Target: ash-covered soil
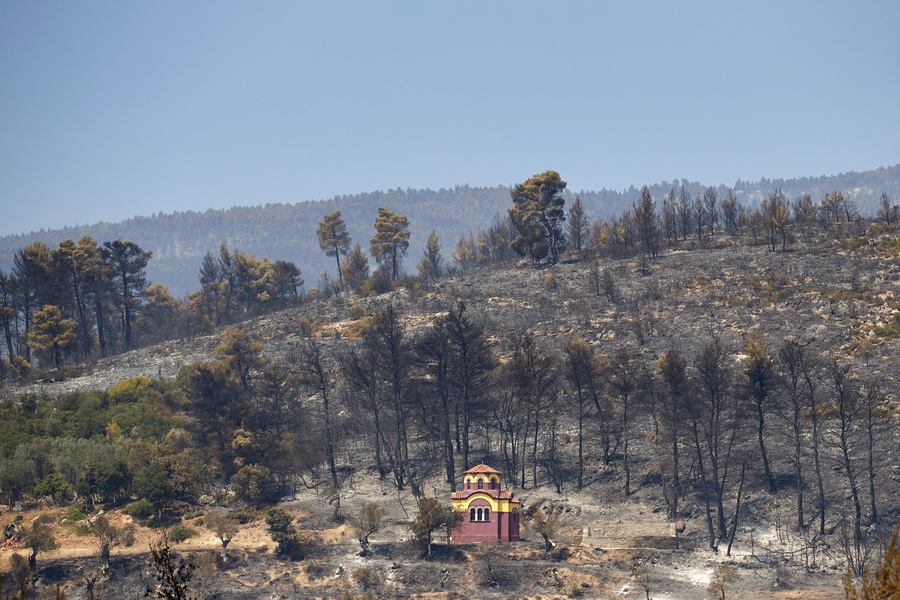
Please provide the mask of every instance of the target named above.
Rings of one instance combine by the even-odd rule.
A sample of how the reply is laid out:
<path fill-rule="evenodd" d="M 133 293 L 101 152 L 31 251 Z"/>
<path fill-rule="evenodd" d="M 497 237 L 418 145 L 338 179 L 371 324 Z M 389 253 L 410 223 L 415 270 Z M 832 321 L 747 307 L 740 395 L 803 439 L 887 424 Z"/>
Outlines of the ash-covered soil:
<path fill-rule="evenodd" d="M 541 340 L 546 351 L 559 353 L 563 342 L 576 333 L 596 348 L 599 354 L 610 354 L 624 344 L 634 354 L 653 362 L 661 353 L 674 347 L 689 357 L 715 336 L 739 357 L 744 335 L 756 329 L 765 334 L 773 351 L 788 337 L 810 344 L 821 353 L 854 358 L 870 376 L 890 380 L 892 393 L 900 360 L 897 340 L 871 336 L 870 327 L 889 322 L 899 300 L 900 258 L 797 243 L 786 252 L 768 252 L 764 246 L 729 246 L 668 251 L 656 260 L 602 259 L 597 264 L 614 275 L 617 300 L 610 303 L 592 280 L 593 264 L 571 257 L 557 265 L 536 269 L 523 262 L 514 265 L 483 267 L 432 282 L 415 291 L 404 289 L 366 299 L 345 294 L 236 324 L 264 341 L 265 356 L 288 361 L 306 336 L 299 325 L 301 318 L 312 322 L 312 334 L 337 347 L 348 343 L 360 319 L 391 303 L 401 310 L 411 332 L 423 328 L 459 301 L 466 302 L 468 312 L 479 317 L 491 335 L 497 354 L 504 355 L 512 332 L 530 330 Z M 212 360 L 212 351 L 221 339 L 221 330 L 210 335 L 168 342 L 100 360 L 83 368 L 85 375 L 61 382 L 9 383 L 0 390 L 7 398 L 26 392 L 53 397 L 70 391 L 105 390 L 124 378 L 140 375 L 165 379 L 174 378 L 180 367 L 201 360 Z M 855 339 L 868 338 L 873 347 L 869 356 L 855 356 L 847 346 Z"/>
<path fill-rule="evenodd" d="M 362 558 L 347 526 L 333 520 L 332 507 L 313 490 L 304 490 L 281 505 L 299 519 L 297 527 L 316 530 L 326 543 L 306 560 L 287 564 L 273 559 L 273 544 L 259 523 L 244 527 L 229 548 L 230 561 L 222 566 L 213 557 L 218 544 L 209 531 L 177 547 L 199 564 L 197 579 L 205 598 L 280 598 L 361 596 L 366 592 L 356 579 L 359 568 L 375 571 L 375 596 L 418 598 L 557 598 L 570 594 L 577 584 L 588 598 L 644 597 L 644 590 L 632 576 L 634 567 L 647 564 L 652 599 L 703 598 L 716 565 L 731 560 L 741 577 L 730 585 L 727 597 L 748 599 L 841 598 L 840 577 L 847 563 L 840 542 L 841 517 L 852 518 L 846 494 L 829 504 L 828 535 L 813 541 L 790 528 L 793 493 L 789 480 L 773 494 L 763 491 L 762 481 L 749 481 L 742 500 L 741 519 L 731 557 L 705 549 L 705 524 L 699 504 L 688 505 L 683 517 L 686 527 L 679 550 L 581 548 L 573 545 L 585 528 L 619 525 L 665 526 L 665 506 L 658 481 L 649 476 L 653 454 L 647 439 L 634 439 L 636 492 L 625 498 L 620 470 L 591 457 L 581 492 L 566 484 L 559 495 L 551 485 L 515 490 L 525 507 L 538 505 L 563 512 L 557 550 L 545 556 L 536 537 L 523 529 L 524 542 L 499 546 L 435 544 L 435 557 L 425 560 L 409 542 L 408 523 L 416 512 L 414 499 L 352 460 L 361 450 L 342 454 L 342 472 L 349 473 L 342 502 L 345 515 L 356 511 L 364 501 L 377 501 L 389 508 L 389 525 L 373 537 L 374 556 Z M 896 307 L 900 260 L 878 255 L 796 244 L 785 253 L 768 253 L 763 246 L 671 251 L 644 265 L 640 259 L 602 260 L 599 265 L 614 274 L 617 302 L 598 294 L 589 263 L 573 260 L 539 270 L 523 264 L 475 269 L 413 290 L 403 289 L 373 298 L 335 297 L 238 324 L 264 343 L 264 355 L 273 360 L 292 361 L 307 334 L 299 324 L 302 318 L 312 323 L 311 333 L 333 348 L 354 344 L 359 321 L 390 302 L 401 309 L 413 334 L 460 300 L 483 321 L 499 357 L 507 354 L 511 331 L 532 330 L 547 352 L 559 353 L 563 342 L 577 334 L 605 356 L 622 346 L 651 366 L 661 353 L 675 347 L 690 358 L 715 335 L 727 346 L 739 366 L 744 335 L 756 328 L 767 336 L 771 352 L 790 336 L 810 345 L 819 354 L 847 358 L 866 377 L 879 381 L 893 403 L 897 403 L 898 340 L 870 335 L 872 328 L 887 323 Z M 27 392 L 53 397 L 76 390 L 103 390 L 130 376 L 173 379 L 182 365 L 211 359 L 222 334 L 219 330 L 212 335 L 140 349 L 86 366 L 85 375 L 68 381 L 7 385 L 0 392 L 9 398 Z M 90 539 L 78 538 L 38 560 L 43 566 L 39 598 L 61 581 L 76 599 L 84 594 L 86 578 L 96 571 Z M 115 550 L 113 571 L 97 580 L 104 598 L 140 598 L 140 573 L 147 577 L 146 536 L 131 548 Z M 877 528 L 889 530 L 900 518 L 900 465 L 895 448 L 885 450 L 896 461 L 877 477 L 882 519 Z M 434 476 L 422 487 L 430 497 L 449 498 L 449 486 Z M 830 490 L 845 485 L 843 476 L 830 464 L 824 473 Z M 786 452 L 772 453 L 776 473 L 790 473 Z M 861 338 L 871 342 L 871 351 L 863 356 L 850 345 Z M 565 452 L 575 452 L 571 436 L 563 444 Z M 0 524 L 12 517 L 4 509 Z"/>

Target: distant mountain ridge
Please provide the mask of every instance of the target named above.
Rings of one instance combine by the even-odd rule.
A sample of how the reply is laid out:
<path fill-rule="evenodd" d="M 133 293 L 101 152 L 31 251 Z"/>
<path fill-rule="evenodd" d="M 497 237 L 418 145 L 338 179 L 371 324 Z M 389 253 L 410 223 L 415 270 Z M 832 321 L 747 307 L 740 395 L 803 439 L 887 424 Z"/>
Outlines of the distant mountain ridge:
<path fill-rule="evenodd" d="M 324 256 L 318 245 L 316 229 L 325 214 L 340 210 L 353 240 L 367 250 L 378 208 L 382 206 L 409 217 L 411 234 L 409 254 L 403 265 L 408 272 L 414 272 L 429 232 L 436 230 L 442 245 L 444 256 L 448 261 L 460 236 L 489 226 L 496 215 L 504 215 L 510 204 L 509 187 L 473 187 L 463 185 L 448 189 L 432 190 L 400 189 L 336 196 L 328 200 L 182 212 L 137 217 L 118 223 L 103 223 L 0 237 L 0 269 L 9 273 L 15 252 L 33 242 L 42 241 L 52 248 L 68 237 L 77 240 L 86 234 L 101 243 L 119 238 L 130 240 L 154 254 L 148 268 L 149 280 L 168 286 L 174 295 L 181 297 L 198 288 L 198 273 L 202 258 L 208 250 L 217 254 L 220 242 L 227 241 L 230 247 L 273 260 L 291 260 L 302 269 L 307 288 L 315 286 L 324 268 L 334 277 L 334 260 Z M 789 199 L 808 192 L 817 201 L 834 189 L 846 192 L 865 216 L 874 213 L 876 202 L 882 193 L 887 193 L 895 203 L 900 201 L 900 168 L 899 164 L 867 171 L 811 178 L 760 180 L 756 182 L 737 181 L 733 187 L 744 206 L 756 206 L 772 189 L 780 188 Z M 574 191 L 570 181 L 569 200 L 579 195 L 589 216 L 607 218 L 620 214 L 639 200 L 641 188 L 633 186 L 626 190 Z M 686 179 L 647 186 L 659 205 L 670 190 L 683 184 L 694 196 L 707 186 Z M 718 195 L 722 198 L 728 186 L 717 185 Z"/>

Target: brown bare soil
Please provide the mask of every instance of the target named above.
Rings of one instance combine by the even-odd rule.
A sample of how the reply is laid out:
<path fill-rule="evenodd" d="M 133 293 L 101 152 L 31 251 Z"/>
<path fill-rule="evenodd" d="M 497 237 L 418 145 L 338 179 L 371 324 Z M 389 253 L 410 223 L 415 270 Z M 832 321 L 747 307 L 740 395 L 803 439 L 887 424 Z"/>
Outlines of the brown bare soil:
<path fill-rule="evenodd" d="M 368 557 L 359 557 L 359 547 L 348 525 L 332 523 L 332 508 L 313 491 L 305 491 L 281 504 L 301 530 L 316 531 L 323 544 L 307 559 L 295 562 L 276 561 L 273 555 L 274 545 L 261 520 L 242 526 L 228 548 L 229 561 L 224 564 L 216 558 L 221 547 L 213 533 L 189 520 L 183 522 L 201 534 L 174 546 L 178 553 L 196 562 L 198 590 L 206 597 L 249 599 L 334 597 L 346 592 L 361 597 L 365 592 L 357 582 L 360 568 L 377 573 L 376 597 L 449 599 L 449 597 L 563 599 L 578 585 L 584 598 L 640 597 L 631 570 L 640 563 L 650 565 L 652 598 L 662 600 L 705 597 L 712 570 L 723 560 L 733 561 L 741 574 L 729 597 L 757 600 L 840 598 L 841 558 L 829 557 L 827 567 L 809 571 L 781 568 L 766 547 L 763 532 L 758 533 L 752 553 L 748 536 L 740 536 L 731 559 L 703 550 L 696 532 L 686 531 L 682 550 L 637 549 L 617 550 L 574 545 L 587 526 L 618 535 L 618 541 L 667 532 L 672 527 L 640 501 L 601 500 L 589 492 L 569 492 L 565 497 L 550 496 L 545 489 L 517 491 L 527 506 L 532 501 L 570 509 L 553 553 L 544 554 L 540 540 L 523 528 L 523 542 L 508 544 L 434 544 L 434 556 L 427 560 L 409 541 L 408 514 L 415 501 L 407 491 L 398 495 L 387 483 L 371 475 L 356 478 L 354 498 L 345 501 L 345 512 L 353 513 L 366 498 L 382 498 L 389 511 L 386 528 L 372 536 L 373 554 Z M 135 545 L 113 549 L 111 572 L 102 575 L 97 567 L 94 538 L 75 535 L 70 524 L 55 525 L 60 549 L 38 556 L 41 578 L 35 590 L 48 595 L 59 582 L 73 599 L 81 597 L 88 579 L 99 576 L 94 590 L 103 590 L 103 598 L 141 598 L 141 573 L 149 574 L 148 544 L 159 532 L 138 526 Z M 12 552 L 26 553 L 8 543 L 0 551 L 0 572 L 4 571 Z M 44 511 L 61 518 L 62 509 L 27 510 L 23 515 L 25 523 Z M 132 518 L 112 510 L 107 517 L 121 526 Z M 14 514 L 3 508 L 0 526 L 12 521 Z"/>

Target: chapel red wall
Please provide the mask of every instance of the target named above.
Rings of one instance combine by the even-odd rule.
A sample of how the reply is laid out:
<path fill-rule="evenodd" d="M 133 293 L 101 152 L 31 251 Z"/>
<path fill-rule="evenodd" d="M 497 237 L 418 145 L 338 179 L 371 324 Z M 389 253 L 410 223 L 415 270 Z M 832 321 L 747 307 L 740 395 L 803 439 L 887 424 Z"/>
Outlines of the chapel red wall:
<path fill-rule="evenodd" d="M 519 541 L 518 520 L 518 513 L 501 513 L 491 512 L 490 521 L 483 522 L 470 522 L 468 516 L 454 528 L 452 540 L 459 543 L 510 541 Z"/>

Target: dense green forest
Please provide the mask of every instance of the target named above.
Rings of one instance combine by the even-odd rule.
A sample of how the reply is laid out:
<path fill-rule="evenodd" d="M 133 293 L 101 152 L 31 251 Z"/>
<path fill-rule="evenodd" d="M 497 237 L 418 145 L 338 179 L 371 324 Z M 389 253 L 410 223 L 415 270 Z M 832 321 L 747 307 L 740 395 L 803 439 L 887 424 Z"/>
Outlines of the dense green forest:
<path fill-rule="evenodd" d="M 208 251 L 216 252 L 223 241 L 258 257 L 294 262 L 304 273 L 310 285 L 326 267 L 335 275 L 330 262 L 318 249 L 315 232 L 317 222 L 325 215 L 340 209 L 351 236 L 366 248 L 377 209 L 383 205 L 407 216 L 410 224 L 412 248 L 423 248 L 429 233 L 434 229 L 443 240 L 454 240 L 488 224 L 494 216 L 506 214 L 511 187 L 480 188 L 465 186 L 438 190 L 393 189 L 294 204 L 271 204 L 215 210 L 134 217 L 124 222 L 75 226 L 56 231 L 44 231 L 0 237 L 0 270 L 10 272 L 15 252 L 37 240 L 53 247 L 65 239 L 77 240 L 86 235 L 98 240 L 128 239 L 153 252 L 154 258 L 147 270 L 148 279 L 166 286 L 175 297 L 180 298 L 197 289 L 196 278 L 199 263 Z M 893 198 L 900 198 L 900 169 L 900 165 L 870 171 L 809 178 L 739 181 L 732 188 L 740 202 L 748 207 L 757 206 L 772 189 L 781 189 L 789 199 L 808 193 L 816 202 L 835 189 L 844 191 L 864 215 L 873 214 L 880 194 L 886 193 Z M 621 214 L 640 198 L 641 189 L 632 187 L 626 190 L 575 191 L 569 188 L 563 195 L 569 204 L 578 195 L 589 215 L 605 219 Z M 671 189 L 683 187 L 693 197 L 706 188 L 698 182 L 674 179 L 649 186 L 650 195 L 660 204 Z M 727 196 L 728 186 L 714 186 L 719 198 Z"/>

